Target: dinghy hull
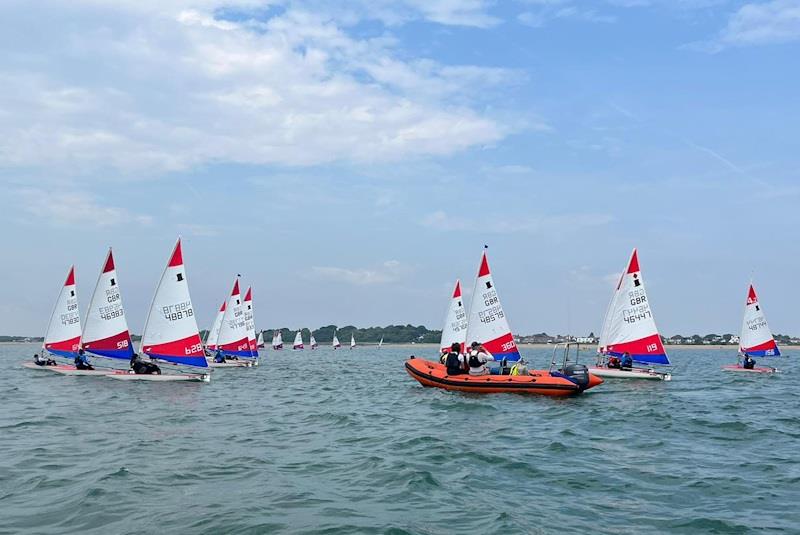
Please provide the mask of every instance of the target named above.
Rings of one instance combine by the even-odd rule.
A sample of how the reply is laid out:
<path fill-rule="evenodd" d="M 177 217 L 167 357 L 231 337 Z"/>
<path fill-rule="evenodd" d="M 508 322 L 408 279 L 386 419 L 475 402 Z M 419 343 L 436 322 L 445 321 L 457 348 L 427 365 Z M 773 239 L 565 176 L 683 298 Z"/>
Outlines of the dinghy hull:
<path fill-rule="evenodd" d="M 598 377 L 591 375 L 588 386 L 583 389 L 574 382 L 563 376 L 554 376 L 545 370 L 534 370 L 523 376 L 497 375 L 472 376 L 468 375 L 447 375 L 444 365 L 421 359 L 412 358 L 406 361 L 405 366 L 407 373 L 425 387 L 434 387 L 452 391 L 476 393 L 506 393 L 533 394 L 559 397 L 575 395 L 580 393 L 584 390 L 595 387 L 604 381 Z"/>
<path fill-rule="evenodd" d="M 210 383 L 210 374 L 144 374 L 122 373 L 120 374 L 112 374 L 107 376 L 115 379 L 129 381 L 140 381 L 163 382 L 186 381 Z"/>
<path fill-rule="evenodd" d="M 246 361 L 242 360 L 238 361 L 228 361 L 221 363 L 215 362 L 212 360 L 208 360 L 208 366 L 211 368 L 236 368 L 251 367 L 255 364 L 251 361 Z"/>
<path fill-rule="evenodd" d="M 634 368 L 625 370 L 616 368 L 596 367 L 589 367 L 589 373 L 603 378 L 626 379 L 651 380 L 656 380 L 671 381 L 671 374 L 667 372 L 660 372 L 653 369 Z"/>
<path fill-rule="evenodd" d="M 748 369 L 744 368 L 740 365 L 728 365 L 722 367 L 722 371 L 736 372 L 740 372 L 762 374 L 767 374 L 776 373 L 778 370 L 775 368 L 769 367 L 757 366 L 752 369 Z"/>

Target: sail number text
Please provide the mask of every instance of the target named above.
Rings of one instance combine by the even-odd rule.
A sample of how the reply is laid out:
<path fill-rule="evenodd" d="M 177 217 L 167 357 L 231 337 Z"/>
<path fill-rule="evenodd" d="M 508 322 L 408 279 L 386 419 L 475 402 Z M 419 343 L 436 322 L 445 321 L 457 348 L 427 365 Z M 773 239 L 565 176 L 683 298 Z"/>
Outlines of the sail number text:
<path fill-rule="evenodd" d="M 177 321 L 194 315 L 190 300 L 184 302 L 162 307 L 162 313 L 165 319 L 169 321 Z"/>

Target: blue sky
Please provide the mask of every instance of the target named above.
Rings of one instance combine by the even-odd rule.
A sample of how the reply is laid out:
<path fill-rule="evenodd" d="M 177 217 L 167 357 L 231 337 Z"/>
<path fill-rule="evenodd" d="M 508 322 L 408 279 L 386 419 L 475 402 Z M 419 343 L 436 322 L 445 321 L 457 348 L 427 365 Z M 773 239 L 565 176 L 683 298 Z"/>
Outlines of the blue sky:
<path fill-rule="evenodd" d="M 753 276 L 774 331 L 799 334 L 796 238 L 800 197 L 800 0 L 753 2 L 714 0 L 527 0 L 495 2 L 481 0 L 323 1 L 128 0 L 8 1 L 0 4 L 0 195 L 6 290 L 0 304 L 1 333 L 40 335 L 68 266 L 75 262 L 82 304 L 87 302 L 108 246 L 113 245 L 130 325 L 139 333 L 155 285 L 176 235 L 182 234 L 193 298 L 202 324 L 210 323 L 236 272 L 255 287 L 256 320 L 262 327 L 410 323 L 439 328 L 455 277 L 471 288 L 483 243 L 490 244 L 490 262 L 513 329 L 520 332 L 598 332 L 615 277 L 636 245 L 658 325 L 666 333 L 738 332 L 748 279 Z"/>

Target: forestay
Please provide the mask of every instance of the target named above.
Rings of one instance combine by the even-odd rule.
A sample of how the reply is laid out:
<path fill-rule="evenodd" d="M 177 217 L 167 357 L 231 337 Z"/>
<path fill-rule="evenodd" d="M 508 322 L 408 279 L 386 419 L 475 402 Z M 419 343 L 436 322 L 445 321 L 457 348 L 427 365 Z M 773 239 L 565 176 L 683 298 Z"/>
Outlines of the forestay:
<path fill-rule="evenodd" d="M 143 352 L 152 358 L 190 366 L 207 367 L 208 363 L 205 358 L 190 295 L 182 254 L 180 238 L 178 240 L 157 287 L 144 327 L 141 347 Z"/>
<path fill-rule="evenodd" d="M 485 349 L 497 360 L 506 359 L 510 361 L 519 361 L 520 355 L 498 295 L 488 263 L 486 252 L 484 251 L 482 257 L 472 297 L 467 328 L 466 342 L 470 343 L 474 341 L 482 344 Z"/>
<path fill-rule="evenodd" d="M 621 276 L 613 294 L 605 319 L 599 342 L 599 350 L 602 354 L 620 356 L 627 352 L 633 360 L 638 362 L 670 365 L 670 363 L 653 317 L 639 265 L 637 252 L 635 248 L 625 271 Z"/>
<path fill-rule="evenodd" d="M 54 355 L 73 359 L 80 347 L 81 335 L 81 324 L 76 289 L 74 266 L 71 266 L 64 284 L 61 289 L 52 312 L 43 343 L 43 349 Z"/>
<path fill-rule="evenodd" d="M 84 350 L 94 355 L 110 358 L 129 360 L 133 354 L 133 348 L 122 301 L 112 250 L 109 248 L 106 260 L 92 295 L 82 336 L 82 346 Z"/>
<path fill-rule="evenodd" d="M 749 354 L 754 357 L 780 356 L 781 354 L 769 327 L 764 313 L 760 305 L 753 284 L 749 285 L 740 338 L 740 352 Z"/>

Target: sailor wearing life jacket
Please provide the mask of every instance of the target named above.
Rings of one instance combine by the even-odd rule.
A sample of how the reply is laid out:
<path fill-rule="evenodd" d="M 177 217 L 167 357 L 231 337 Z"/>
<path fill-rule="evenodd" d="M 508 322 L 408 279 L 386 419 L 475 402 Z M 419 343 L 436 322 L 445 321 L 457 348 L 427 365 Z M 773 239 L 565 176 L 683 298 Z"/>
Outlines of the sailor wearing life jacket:
<path fill-rule="evenodd" d="M 468 358 L 469 370 L 470 375 L 475 376 L 488 375 L 489 371 L 486 365 L 487 362 L 496 360 L 482 346 L 476 342 L 472 342 Z"/>

